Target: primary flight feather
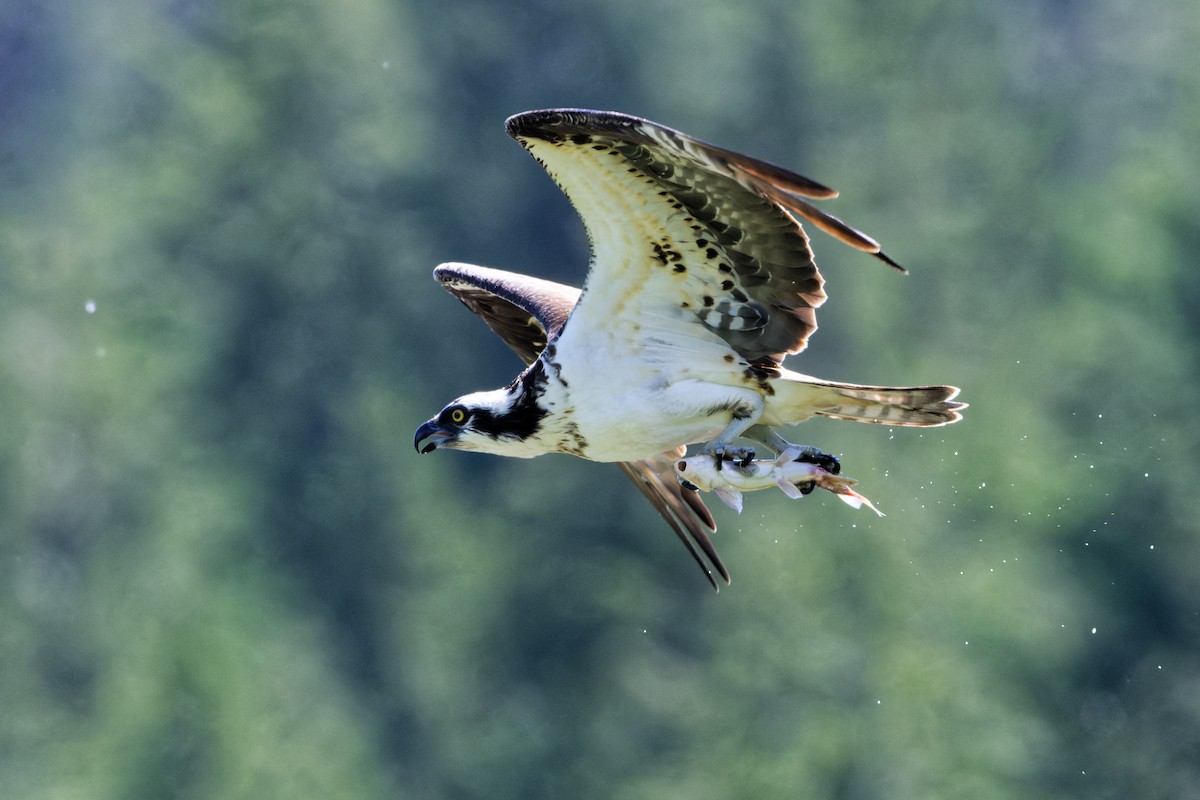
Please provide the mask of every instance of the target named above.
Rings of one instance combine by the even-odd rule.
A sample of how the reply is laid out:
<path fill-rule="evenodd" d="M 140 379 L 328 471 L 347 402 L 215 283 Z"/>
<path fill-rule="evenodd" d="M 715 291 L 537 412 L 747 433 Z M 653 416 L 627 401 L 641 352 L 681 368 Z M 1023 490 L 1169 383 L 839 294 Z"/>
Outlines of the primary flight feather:
<path fill-rule="evenodd" d="M 509 272 L 453 262 L 436 268 L 435 278 L 485 321 L 528 365 L 504 388 L 461 396 L 417 429 L 413 443 L 422 454 L 443 447 L 522 457 L 563 452 L 592 460 L 616 462 L 660 512 L 714 585 L 713 569 L 726 583 L 730 579 L 706 532 L 716 528 L 701 499 L 678 483 L 671 467 L 691 443 L 705 443 L 703 452 L 719 459 L 749 460 L 754 450 L 733 444 L 742 437 L 837 472 L 837 459 L 813 447 L 790 444 L 775 429 L 817 416 L 893 425 L 934 426 L 958 421 L 965 404 L 953 400 L 959 390 L 950 386 L 886 387 L 829 382 L 783 368 L 784 357 L 803 351 L 816 326 L 815 310 L 827 299 L 801 219 L 903 272 L 871 239 L 806 201 L 836 197 L 834 190 L 776 166 L 713 146 L 647 120 L 613 112 L 562 109 L 525 112 L 508 119 L 506 129 L 548 172 L 582 216 L 592 249 L 584 290 Z"/>

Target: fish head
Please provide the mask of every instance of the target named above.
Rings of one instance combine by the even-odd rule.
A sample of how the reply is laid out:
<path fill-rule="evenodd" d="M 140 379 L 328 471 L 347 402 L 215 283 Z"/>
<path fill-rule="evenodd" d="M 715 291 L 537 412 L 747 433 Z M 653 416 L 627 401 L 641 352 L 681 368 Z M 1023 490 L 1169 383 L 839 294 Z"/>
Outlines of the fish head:
<path fill-rule="evenodd" d="M 714 465 L 716 461 L 708 456 L 693 456 L 693 457 L 677 459 L 673 465 L 676 478 L 686 488 L 695 491 L 699 490 L 710 491 L 723 483 Z"/>

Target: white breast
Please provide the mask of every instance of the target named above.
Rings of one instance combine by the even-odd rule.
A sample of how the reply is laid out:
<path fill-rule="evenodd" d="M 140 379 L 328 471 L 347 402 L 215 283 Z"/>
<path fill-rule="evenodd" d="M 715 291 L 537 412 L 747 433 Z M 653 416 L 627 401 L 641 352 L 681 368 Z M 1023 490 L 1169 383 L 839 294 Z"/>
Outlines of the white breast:
<path fill-rule="evenodd" d="M 587 444 L 583 456 L 596 461 L 635 460 L 654 456 L 683 444 L 711 441 L 730 421 L 729 407 L 753 392 L 742 384 L 736 361 L 725 360 L 731 349 L 717 337 L 696 336 L 694 325 L 671 324 L 669 320 L 650 325 L 639 324 L 636 331 L 588 330 L 569 322 L 557 344 L 556 360 L 566 390 L 570 418 Z"/>

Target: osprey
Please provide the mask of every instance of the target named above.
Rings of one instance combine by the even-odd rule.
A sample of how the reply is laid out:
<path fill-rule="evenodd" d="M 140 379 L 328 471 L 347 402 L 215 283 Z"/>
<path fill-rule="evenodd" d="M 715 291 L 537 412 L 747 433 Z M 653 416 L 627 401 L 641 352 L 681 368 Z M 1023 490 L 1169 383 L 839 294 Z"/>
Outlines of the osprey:
<path fill-rule="evenodd" d="M 680 485 L 671 468 L 689 444 L 704 443 L 703 454 L 748 463 L 755 451 L 734 441 L 747 438 L 777 452 L 796 449 L 800 459 L 837 473 L 838 460 L 814 447 L 793 445 L 773 429 L 817 416 L 901 426 L 939 426 L 957 421 L 965 404 L 953 400 L 959 389 L 949 386 L 886 387 L 830 382 L 785 369 L 782 359 L 803 350 L 816 327 L 815 310 L 827 299 L 801 219 L 903 272 L 875 241 L 807 202 L 836 197 L 836 191 L 776 166 L 711 145 L 647 120 L 614 112 L 562 109 L 525 112 L 507 119 L 506 129 L 547 171 L 581 215 L 591 243 L 590 267 L 583 290 L 510 272 L 459 263 L 442 264 L 434 278 L 485 321 L 528 365 L 507 387 L 460 396 L 417 429 L 413 443 L 421 454 L 442 447 L 521 457 L 561 452 L 596 461 L 616 462 L 667 521 L 716 589 L 710 565 L 727 584 L 730 578 L 705 531 L 717 528 L 699 496 Z"/>

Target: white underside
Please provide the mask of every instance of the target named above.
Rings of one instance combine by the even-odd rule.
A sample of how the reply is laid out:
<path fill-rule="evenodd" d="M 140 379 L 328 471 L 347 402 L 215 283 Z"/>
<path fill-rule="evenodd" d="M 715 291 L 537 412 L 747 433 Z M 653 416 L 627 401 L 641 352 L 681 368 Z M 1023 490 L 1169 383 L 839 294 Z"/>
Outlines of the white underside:
<path fill-rule="evenodd" d="M 583 457 L 598 461 L 626 461 L 652 457 L 683 444 L 708 442 L 717 437 L 731 421 L 731 406 L 738 404 L 762 405 L 762 395 L 743 381 L 745 364 L 726 343 L 693 324 L 673 319 L 648 323 L 644 320 L 637 338 L 617 331 L 592 331 L 588 337 L 571 336 L 570 325 L 557 345 L 562 378 L 566 385 L 563 407 L 569 409 L 569 419 L 588 444 Z"/>

